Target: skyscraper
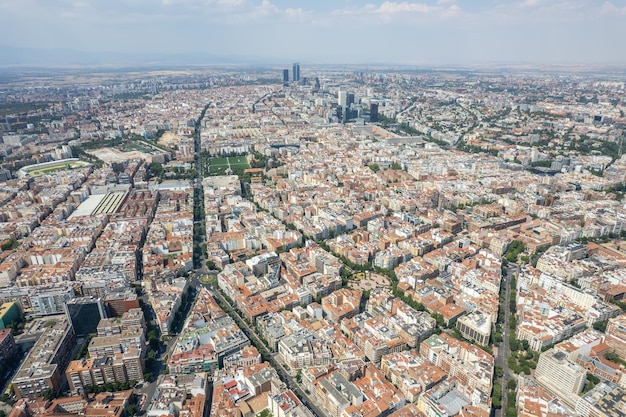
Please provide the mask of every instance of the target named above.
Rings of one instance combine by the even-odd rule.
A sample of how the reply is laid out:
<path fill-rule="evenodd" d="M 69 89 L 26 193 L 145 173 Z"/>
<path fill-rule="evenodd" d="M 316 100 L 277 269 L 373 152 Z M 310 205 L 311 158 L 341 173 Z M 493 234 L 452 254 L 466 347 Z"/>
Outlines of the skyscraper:
<path fill-rule="evenodd" d="M 378 110 L 379 106 L 378 103 L 371 103 L 370 106 L 370 121 L 373 122 L 378 122 Z"/>
<path fill-rule="evenodd" d="M 300 64 L 298 63 L 294 63 L 292 69 L 292 81 L 296 82 L 300 81 Z"/>
<path fill-rule="evenodd" d="M 65 305 L 65 312 L 74 329 L 75 334 L 78 336 L 82 336 L 96 332 L 97 326 L 101 319 L 107 317 L 104 305 L 101 298 L 89 297 L 81 297 L 68 301 Z"/>
<path fill-rule="evenodd" d="M 289 71 L 288 69 L 284 69 L 283 72 L 283 83 L 285 86 L 288 85 L 289 79 Z"/>
<path fill-rule="evenodd" d="M 338 105 L 345 109 L 348 105 L 348 93 L 346 89 L 345 88 L 341 88 L 338 92 Z"/>
<path fill-rule="evenodd" d="M 347 107 L 351 107 L 349 106 L 355 103 L 355 97 L 353 93 L 348 93 L 347 98 Z"/>

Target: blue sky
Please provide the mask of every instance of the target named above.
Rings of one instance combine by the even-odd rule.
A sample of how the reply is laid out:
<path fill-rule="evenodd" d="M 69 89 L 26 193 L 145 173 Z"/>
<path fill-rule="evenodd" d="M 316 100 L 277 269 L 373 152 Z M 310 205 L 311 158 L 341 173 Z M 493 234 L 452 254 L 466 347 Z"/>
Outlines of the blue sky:
<path fill-rule="evenodd" d="M 94 52 L 155 53 L 201 53 L 222 56 L 247 56 L 272 62 L 336 63 L 462 64 L 509 63 L 556 64 L 626 64 L 626 0 L 422 0 L 418 1 L 328 0 L 0 0 L 0 45 L 36 48 L 66 48 Z"/>

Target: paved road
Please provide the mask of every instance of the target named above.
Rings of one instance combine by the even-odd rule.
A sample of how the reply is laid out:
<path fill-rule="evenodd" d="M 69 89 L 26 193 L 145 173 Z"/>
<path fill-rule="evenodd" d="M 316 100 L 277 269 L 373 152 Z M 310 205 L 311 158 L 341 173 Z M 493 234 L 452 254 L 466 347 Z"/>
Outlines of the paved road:
<path fill-rule="evenodd" d="M 504 299 L 502 307 L 504 311 L 503 336 L 503 341 L 498 348 L 498 353 L 495 359 L 495 364 L 503 369 L 503 375 L 501 379 L 502 389 L 502 408 L 494 413 L 496 417 L 502 416 L 507 406 L 507 383 L 509 379 L 516 377 L 509 368 L 507 360 L 510 355 L 509 337 L 512 332 L 509 327 L 509 323 L 511 315 L 510 306 L 511 280 L 512 276 L 518 277 L 519 273 L 519 266 L 516 264 L 511 264 L 506 268 L 506 272 L 503 278 L 503 283 L 505 287 L 504 294 Z"/>
<path fill-rule="evenodd" d="M 166 342 L 161 342 L 157 354 L 154 367 L 151 371 L 153 376 L 153 382 L 145 382 L 140 390 L 136 390 L 136 393 L 145 395 L 146 399 L 138 414 L 141 415 L 145 412 L 153 397 L 159 382 L 166 368 L 165 357 L 170 357 L 175 345 L 178 334 L 170 333 Z M 203 197 L 201 163 L 200 158 L 201 148 L 200 127 L 208 106 L 208 104 L 204 109 L 196 122 L 194 137 L 194 143 L 196 170 L 197 174 L 194 183 L 194 193 L 199 193 L 201 197 L 200 201 L 200 205 L 202 209 L 202 214 L 200 219 L 194 219 L 194 227 L 200 227 L 202 232 L 199 237 L 200 244 L 204 243 L 205 239 L 204 234 L 204 224 Z M 191 274 L 189 283 L 194 289 L 199 286 L 199 277 L 207 273 L 204 263 L 205 263 L 203 254 L 200 259 L 199 265 L 194 265 L 197 269 Z M 149 314 L 145 318 L 147 322 L 150 321 L 158 328 L 158 324 L 152 308 L 148 299 L 148 295 L 144 293 L 139 297 L 145 304 L 151 307 L 147 309 Z M 186 317 L 180 318 L 184 324 Z M 188 301 L 193 305 L 194 299 Z M 194 297 L 198 294 L 195 290 Z M 192 309 L 190 307 L 186 314 Z M 208 395 L 213 395 L 211 391 Z"/>
<path fill-rule="evenodd" d="M 274 354 L 273 357 L 276 364 L 278 373 L 279 373 L 284 381 L 286 380 L 287 386 L 292 389 L 315 414 L 319 417 L 323 417 L 327 416 L 327 412 L 319 405 L 312 394 L 308 394 L 303 390 L 301 385 L 297 381 L 289 372 L 286 365 L 283 363 L 278 354 Z"/>
<path fill-rule="evenodd" d="M 176 342 L 176 335 L 170 334 L 166 342 L 161 342 L 155 360 L 155 364 L 152 370 L 146 370 L 146 372 L 151 372 L 153 376 L 152 382 L 144 382 L 140 389 L 135 389 L 135 393 L 138 395 L 144 395 L 146 399 L 142 406 L 138 411 L 138 415 L 142 415 L 146 410 L 152 399 L 156 391 L 160 377 L 166 369 L 165 356 L 171 356 L 172 351 Z M 154 312 L 149 302 L 147 293 L 144 293 L 137 297 L 146 305 L 150 306 L 147 310 L 147 314 L 145 318 L 146 322 L 150 322 L 160 331 Z"/>
<path fill-rule="evenodd" d="M 213 284 L 204 284 L 199 280 L 203 275 L 220 273 L 216 270 L 207 270 L 203 253 L 199 263 L 189 277 L 189 285 L 196 289 L 203 287 L 208 288 L 213 297 L 220 301 L 225 310 L 236 322 L 257 347 L 264 347 L 267 352 L 271 351 L 242 317 L 237 309 L 232 307 Z M 273 358 L 276 365 L 276 369 L 281 378 L 304 402 L 318 417 L 327 417 L 326 413 L 315 401 L 312 395 L 306 393 L 291 374 L 287 366 L 281 362 L 278 355 L 274 353 Z M 197 122 L 195 136 L 195 156 L 197 175 L 193 192 L 201 194 L 203 200 L 202 177 L 200 163 L 200 123 L 207 109 L 205 109 Z M 159 375 L 163 373 L 165 366 L 162 361 L 165 355 L 169 355 L 174 347 L 176 338 L 172 334 L 157 358 L 154 374 Z M 139 414 L 143 414 L 153 397 L 161 376 L 151 383 L 145 383 L 141 391 L 147 398 Z M 204 243 L 204 214 L 201 219 L 195 219 L 194 226 L 201 227 L 200 243 Z M 154 314 L 151 310 L 151 317 L 146 317 L 146 320 L 155 320 Z M 148 304 L 146 295 L 144 295 L 146 304 Z"/>

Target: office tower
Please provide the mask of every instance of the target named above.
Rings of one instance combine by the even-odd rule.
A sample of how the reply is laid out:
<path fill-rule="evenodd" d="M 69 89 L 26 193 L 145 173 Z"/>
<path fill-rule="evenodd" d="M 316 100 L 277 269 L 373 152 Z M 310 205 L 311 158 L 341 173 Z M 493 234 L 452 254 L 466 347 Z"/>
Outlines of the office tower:
<path fill-rule="evenodd" d="M 283 72 L 283 83 L 285 86 L 288 85 L 289 79 L 289 71 L 288 69 L 284 69 Z"/>
<path fill-rule="evenodd" d="M 5 329 L 14 322 L 19 321 L 21 315 L 19 307 L 16 302 L 8 302 L 0 305 L 0 329 Z"/>
<path fill-rule="evenodd" d="M 345 88 L 341 88 L 338 92 L 338 99 L 337 103 L 343 108 L 347 108 L 348 104 L 348 94 L 346 89 Z"/>
<path fill-rule="evenodd" d="M 343 116 L 342 106 L 337 106 L 336 111 L 336 116 L 339 121 L 341 121 Z"/>
<path fill-rule="evenodd" d="M 351 107 L 349 106 L 355 103 L 355 97 L 353 93 L 348 93 L 347 98 L 347 107 Z"/>
<path fill-rule="evenodd" d="M 68 301 L 65 307 L 65 313 L 67 317 L 72 324 L 76 336 L 84 336 L 92 333 L 96 333 L 97 327 L 100 320 L 107 317 L 105 307 L 101 298 L 89 297 L 81 297 Z"/>
<path fill-rule="evenodd" d="M 346 107 L 343 111 L 343 121 L 345 124 L 348 120 L 353 119 L 354 119 L 354 113 L 350 107 Z"/>
<path fill-rule="evenodd" d="M 294 82 L 298 82 L 300 79 L 300 64 L 298 63 L 294 63 L 292 69 L 292 79 Z"/>
<path fill-rule="evenodd" d="M 378 122 L 378 107 L 379 107 L 378 103 L 371 103 L 370 106 L 370 121 L 373 122 Z"/>

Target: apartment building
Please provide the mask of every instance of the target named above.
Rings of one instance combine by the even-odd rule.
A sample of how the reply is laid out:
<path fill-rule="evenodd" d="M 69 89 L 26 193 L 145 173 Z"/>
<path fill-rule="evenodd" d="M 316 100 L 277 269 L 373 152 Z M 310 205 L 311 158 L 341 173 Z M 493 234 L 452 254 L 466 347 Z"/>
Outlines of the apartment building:
<path fill-rule="evenodd" d="M 64 371 L 70 360 L 70 356 L 75 344 L 75 335 L 70 322 L 65 316 L 58 316 L 50 320 L 42 335 L 33 347 L 11 381 L 15 393 L 18 398 L 36 398 L 41 396 L 44 391 L 51 390 L 58 393 L 65 383 Z"/>
<path fill-rule="evenodd" d="M 328 319 L 338 324 L 343 319 L 352 317 L 359 313 L 360 307 L 360 303 L 362 292 L 345 288 L 337 291 L 327 296 L 322 299 L 322 308 Z"/>
<path fill-rule="evenodd" d="M 491 317 L 479 311 L 476 311 L 468 315 L 460 317 L 456 322 L 456 326 L 462 336 L 471 341 L 473 341 L 483 346 L 488 346 L 491 334 Z"/>
<path fill-rule="evenodd" d="M 576 406 L 576 400 L 575 400 L 584 387 L 586 379 L 586 371 L 583 367 L 568 359 L 566 353 L 553 348 L 542 353 L 540 356 L 535 373 L 535 378 L 544 388 L 558 397 L 565 403 L 572 407 Z"/>

